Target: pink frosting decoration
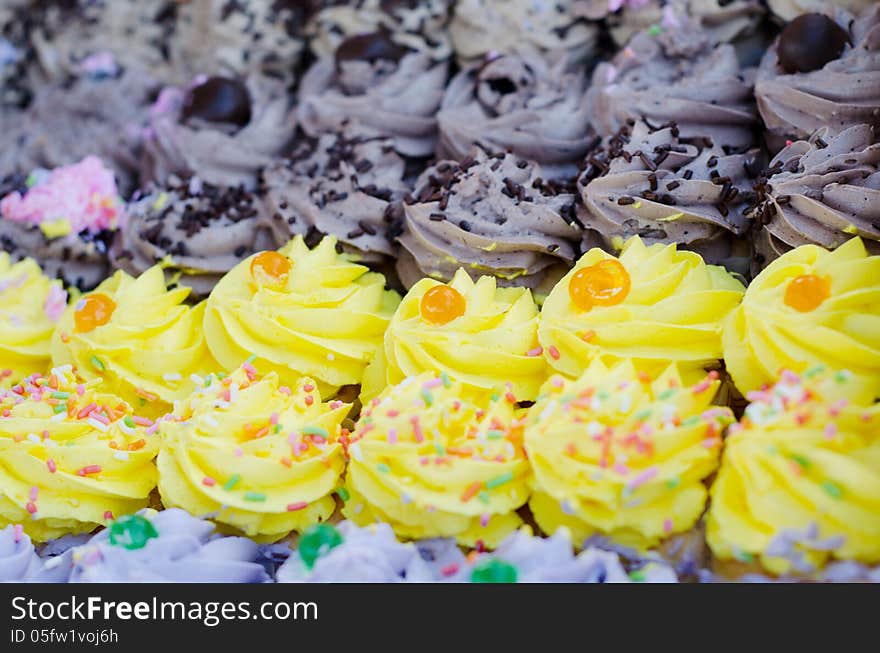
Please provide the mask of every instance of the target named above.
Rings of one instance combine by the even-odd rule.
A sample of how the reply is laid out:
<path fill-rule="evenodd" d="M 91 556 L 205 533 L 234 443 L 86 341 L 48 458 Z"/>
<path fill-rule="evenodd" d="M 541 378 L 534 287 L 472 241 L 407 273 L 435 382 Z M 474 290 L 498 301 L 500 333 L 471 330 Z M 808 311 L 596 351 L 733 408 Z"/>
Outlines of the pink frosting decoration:
<path fill-rule="evenodd" d="M 0 202 L 0 215 L 9 220 L 40 225 L 50 223 L 67 221 L 73 234 L 86 230 L 93 234 L 105 229 L 114 228 L 124 221 L 124 206 L 118 192 L 113 172 L 104 166 L 97 156 L 88 156 L 80 162 L 52 170 L 46 179 L 31 187 L 23 196 L 17 190 L 5 196 Z"/>
<path fill-rule="evenodd" d="M 68 295 L 66 291 L 57 285 L 52 285 L 50 289 L 44 304 L 44 311 L 46 315 L 51 322 L 57 322 L 61 317 L 67 306 Z"/>
<path fill-rule="evenodd" d="M 119 68 L 112 53 L 108 51 L 101 51 L 87 57 L 80 62 L 80 69 L 87 74 L 96 75 L 103 75 L 114 76 L 119 72 Z"/>

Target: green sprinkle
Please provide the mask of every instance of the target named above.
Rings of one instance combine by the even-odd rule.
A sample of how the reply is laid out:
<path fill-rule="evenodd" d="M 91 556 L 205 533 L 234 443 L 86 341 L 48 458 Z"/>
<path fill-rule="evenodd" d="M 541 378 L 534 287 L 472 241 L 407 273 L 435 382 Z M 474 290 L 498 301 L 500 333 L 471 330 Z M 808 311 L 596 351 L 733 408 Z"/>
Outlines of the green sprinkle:
<path fill-rule="evenodd" d="M 325 428 L 318 426 L 307 426 L 301 429 L 301 433 L 305 435 L 316 435 L 321 436 L 325 438 L 329 438 L 329 432 Z"/>
<path fill-rule="evenodd" d="M 646 577 L 641 570 L 635 570 L 629 573 L 629 577 L 632 581 L 637 582 L 646 582 Z"/>
<path fill-rule="evenodd" d="M 27 177 L 25 181 L 26 186 L 29 188 L 33 187 L 37 182 L 37 175 L 34 173 L 30 173 Z"/>
<path fill-rule="evenodd" d="M 810 466 L 810 462 L 804 457 L 800 455 L 794 454 L 789 457 L 793 460 L 801 467 L 805 469 Z"/>
<path fill-rule="evenodd" d="M 850 372 L 845 370 L 843 370 L 836 373 L 834 379 L 839 383 L 844 383 L 850 380 L 851 376 L 852 376 Z"/>
<path fill-rule="evenodd" d="M 267 497 L 265 493 L 249 491 L 243 495 L 244 500 L 254 502 L 261 502 L 265 501 Z"/>
<path fill-rule="evenodd" d="M 134 421 L 131 416 L 125 416 L 123 420 L 126 426 L 130 428 L 135 428 L 136 425 Z"/>
<path fill-rule="evenodd" d="M 104 371 L 105 369 L 104 363 L 96 356 L 92 355 L 90 359 L 92 366 L 101 371 Z"/>
<path fill-rule="evenodd" d="M 745 563 L 753 563 L 754 557 L 751 553 L 744 551 L 735 548 L 733 552 L 734 557 L 738 560 Z"/>
<path fill-rule="evenodd" d="M 281 424 L 279 423 L 277 423 L 274 427 L 273 432 L 274 434 L 278 434 L 282 429 L 283 428 Z"/>
<path fill-rule="evenodd" d="M 775 445 L 769 444 L 771 445 L 767 445 L 766 449 L 765 449 L 768 454 L 774 455 L 779 453 L 778 449 Z"/>
<path fill-rule="evenodd" d="M 54 398 L 58 399 L 62 399 L 66 400 L 67 399 L 71 396 L 69 392 L 65 392 L 57 391 L 58 392 L 53 392 L 51 396 Z"/>
<path fill-rule="evenodd" d="M 387 464 L 383 463 L 379 463 L 376 467 L 379 472 L 384 473 L 388 473 L 391 471 L 389 466 Z"/>
<path fill-rule="evenodd" d="M 688 427 L 693 426 L 698 424 L 703 421 L 700 415 L 694 415 L 687 418 L 682 421 L 682 426 Z"/>
<path fill-rule="evenodd" d="M 344 501 L 348 501 L 350 497 L 350 495 L 348 491 L 345 487 L 341 487 L 336 490 L 339 497 Z"/>
<path fill-rule="evenodd" d="M 657 398 L 662 401 L 666 400 L 672 397 L 677 393 L 678 389 L 676 388 L 668 388 L 657 395 Z"/>
<path fill-rule="evenodd" d="M 227 491 L 231 491 L 240 481 L 242 477 L 238 474 L 234 474 L 234 475 L 230 477 L 224 485 L 223 489 Z"/>
<path fill-rule="evenodd" d="M 436 452 L 438 456 L 445 456 L 446 452 L 444 447 L 442 444 L 438 443 L 434 443 L 434 447 Z"/>
<path fill-rule="evenodd" d="M 488 504 L 490 500 L 490 496 L 488 492 L 484 490 L 480 491 L 478 495 L 478 499 L 482 502 Z"/>
<path fill-rule="evenodd" d="M 597 397 L 602 401 L 606 401 L 610 399 L 610 395 L 608 392 L 603 390 L 597 393 Z"/>
<path fill-rule="evenodd" d="M 256 354 L 252 354 L 245 360 L 244 364 L 252 364 L 256 359 Z"/>
<path fill-rule="evenodd" d="M 500 398 L 500 394 L 496 393 L 493 393 L 490 398 L 492 402 L 497 402 Z"/>
<path fill-rule="evenodd" d="M 651 409 L 643 409 L 635 413 L 634 417 L 638 420 L 642 421 L 646 420 L 650 417 L 652 413 Z"/>
<path fill-rule="evenodd" d="M 649 27 L 647 31 L 649 35 L 654 37 L 658 36 L 662 33 L 662 29 L 659 25 L 655 24 Z"/>
<path fill-rule="evenodd" d="M 451 387 L 452 383 L 452 382 L 448 374 L 444 371 L 445 372 L 441 372 L 440 377 L 444 387 L 447 388 Z"/>
<path fill-rule="evenodd" d="M 146 400 L 143 398 L 139 398 L 139 406 L 142 407 L 146 405 Z"/>
<path fill-rule="evenodd" d="M 423 388 L 421 391 L 421 395 L 427 407 L 433 406 L 433 397 L 429 390 Z"/>
<path fill-rule="evenodd" d="M 66 411 L 66 405 L 62 404 L 60 404 L 53 407 L 54 414 L 58 414 L 62 412 Z"/>
<path fill-rule="evenodd" d="M 807 370 L 804 374 L 807 378 L 811 378 L 824 372 L 826 367 L 820 365 Z"/>
<path fill-rule="evenodd" d="M 823 489 L 834 499 L 839 499 L 842 497 L 843 493 L 842 489 L 830 480 L 825 480 L 822 484 Z"/>
<path fill-rule="evenodd" d="M 494 478 L 487 481 L 486 484 L 487 489 L 493 489 L 513 480 L 514 476 L 512 471 L 508 471 Z"/>
<path fill-rule="evenodd" d="M 487 439 L 500 439 L 504 437 L 504 431 L 500 430 L 494 429 L 487 431 Z"/>
<path fill-rule="evenodd" d="M 671 478 L 666 481 L 666 487 L 669 489 L 674 489 L 680 485 L 680 478 L 677 476 Z"/>

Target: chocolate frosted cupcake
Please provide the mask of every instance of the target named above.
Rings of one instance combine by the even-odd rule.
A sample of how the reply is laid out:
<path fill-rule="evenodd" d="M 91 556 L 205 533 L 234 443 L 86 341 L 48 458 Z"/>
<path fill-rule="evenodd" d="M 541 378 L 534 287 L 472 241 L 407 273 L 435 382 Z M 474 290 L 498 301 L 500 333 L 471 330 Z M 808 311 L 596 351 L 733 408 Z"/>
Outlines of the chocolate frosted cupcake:
<path fill-rule="evenodd" d="M 768 144 L 775 152 L 787 141 L 805 138 L 821 127 L 827 127 L 829 135 L 837 134 L 852 125 L 863 123 L 880 127 L 880 4 L 875 3 L 856 17 L 843 10 L 838 10 L 833 17 L 823 14 L 803 14 L 787 25 L 778 39 L 766 53 L 759 68 L 755 90 L 759 110 L 766 126 Z"/>
<path fill-rule="evenodd" d="M 587 99 L 594 126 L 603 137 L 611 136 L 630 120 L 645 119 L 656 125 L 675 120 L 683 138 L 709 138 L 717 147 L 728 148 L 750 147 L 754 141 L 753 131 L 757 121 L 753 98 L 753 70 L 740 68 L 734 48 L 730 44 L 713 45 L 710 36 L 690 21 L 685 21 L 680 30 L 655 32 L 651 30 L 639 33 L 609 62 L 602 63 L 595 69 Z"/>
<path fill-rule="evenodd" d="M 196 175 L 208 183 L 226 186 L 242 185 L 250 189 L 256 187 L 258 171 L 285 148 L 294 133 L 294 124 L 289 115 L 289 100 L 283 82 L 253 75 L 245 80 L 233 77 L 214 76 L 197 80 L 190 88 L 169 87 L 164 89 L 151 109 L 151 118 L 141 163 L 142 185 L 151 181 L 162 186 L 171 175 Z"/>
<path fill-rule="evenodd" d="M 598 40 L 598 28 L 586 20 L 576 10 L 578 0 L 537 1 L 533 0 L 457 0 L 450 29 L 456 56 L 460 62 L 475 62 L 492 52 L 510 53 L 525 51 L 535 51 L 542 54 L 561 53 L 571 62 L 583 62 L 593 55 Z"/>
<path fill-rule="evenodd" d="M 136 277 L 157 263 L 166 261 L 166 274 L 179 279 L 181 284 L 192 288 L 194 296 L 205 297 L 219 279 L 243 259 L 258 251 L 276 249 L 288 241 L 275 239 L 265 207 L 256 196 L 240 187 L 223 187 L 203 182 L 195 177 L 186 181 L 172 180 L 167 186 L 136 198 L 127 207 L 128 219 L 126 225 L 118 231 L 110 251 L 111 263 Z"/>
<path fill-rule="evenodd" d="M 755 237 L 757 270 L 761 269 L 787 251 L 800 245 L 813 244 L 832 249 L 859 235 L 871 253 L 880 254 L 880 141 L 869 125 L 856 125 L 834 136 L 829 128 L 821 128 L 809 140 L 793 142 L 776 155 L 758 188 L 760 202 L 756 214 L 759 225 L 764 225 Z"/>
<path fill-rule="evenodd" d="M 686 141 L 674 123 L 656 129 L 640 121 L 631 126 L 627 125 L 589 156 L 578 184 L 582 202 L 579 215 L 586 229 L 584 250 L 597 244 L 612 252 L 617 252 L 628 238 L 637 234 L 648 243 L 678 243 L 680 247 L 699 252 L 710 264 L 724 264 L 741 272 L 747 272 L 748 253 L 735 252 L 734 239 L 746 233 L 749 222 L 743 213 L 754 202 L 753 181 L 760 169 L 759 150 L 727 155 L 720 147 L 708 145 L 698 139 Z"/>
<path fill-rule="evenodd" d="M 36 259 L 48 276 L 61 278 L 67 284 L 88 291 L 104 279 L 108 271 L 107 244 L 112 238 L 112 233 L 125 219 L 124 206 L 119 196 L 112 172 L 96 157 L 87 157 L 81 162 L 51 171 L 38 170 L 27 177 L 15 174 L 0 181 L 0 244 L 16 261 L 28 257 Z"/>
<path fill-rule="evenodd" d="M 340 133 L 325 133 L 316 138 L 303 137 L 288 158 L 276 160 L 263 171 L 262 185 L 269 214 L 273 216 L 273 229 L 284 242 L 296 234 L 309 233 L 317 237 L 324 234 L 334 234 L 346 250 L 363 261 L 376 262 L 395 253 L 389 234 L 398 201 L 406 195 L 408 188 L 403 181 L 405 162 L 395 151 L 392 139 L 360 126 L 355 130 L 345 124 Z"/>
<path fill-rule="evenodd" d="M 310 47 L 317 57 L 332 57 L 341 43 L 350 37 L 376 32 L 384 29 L 395 43 L 410 50 L 427 54 L 437 61 L 446 59 L 452 54 L 448 30 L 454 0 L 361 0 L 355 3 L 325 2 L 326 6 L 312 16 L 305 28 L 305 32 L 310 41 Z"/>
<path fill-rule="evenodd" d="M 462 160 L 476 144 L 490 151 L 507 151 L 540 164 L 546 174 L 554 178 L 573 175 L 578 163 L 597 140 L 589 124 L 590 114 L 585 99 L 587 80 L 580 68 L 572 67 L 562 57 L 551 63 L 536 54 L 498 56 L 467 68 L 454 78 L 447 89 L 438 118 L 440 129 L 439 156 Z"/>
<path fill-rule="evenodd" d="M 436 113 L 440 106 L 447 77 L 448 64 L 435 62 L 428 54 L 413 52 L 395 42 L 386 30 L 352 37 L 342 42 L 335 52 L 335 57 L 325 57 L 317 61 L 302 79 L 299 90 L 298 122 L 309 136 L 315 137 L 324 132 L 339 131 L 345 123 L 360 124 L 392 138 L 397 152 L 404 156 L 418 158 L 430 156 L 434 152 L 437 136 Z"/>
<path fill-rule="evenodd" d="M 245 77 L 251 74 L 262 75 L 282 80 L 288 83 L 292 82 L 304 47 L 301 33 L 309 2 L 280 2 L 276 0 L 249 0 L 242 2 L 223 0 L 198 0 L 179 4 L 178 8 L 177 29 L 180 36 L 174 40 L 174 57 L 188 72 L 187 79 L 197 74 L 221 74 Z"/>
<path fill-rule="evenodd" d="M 510 154 L 489 155 L 477 149 L 473 155 L 459 162 L 443 161 L 425 171 L 417 182 L 413 202 L 405 206 L 405 223 L 403 232 L 398 239 L 402 246 L 397 265 L 398 276 L 407 288 L 426 276 L 448 282 L 461 266 L 473 275 L 494 275 L 501 285 L 517 285 L 548 290 L 575 258 L 577 251 L 575 243 L 580 237 L 580 227 L 574 214 L 573 196 L 544 181 L 540 167 Z"/>

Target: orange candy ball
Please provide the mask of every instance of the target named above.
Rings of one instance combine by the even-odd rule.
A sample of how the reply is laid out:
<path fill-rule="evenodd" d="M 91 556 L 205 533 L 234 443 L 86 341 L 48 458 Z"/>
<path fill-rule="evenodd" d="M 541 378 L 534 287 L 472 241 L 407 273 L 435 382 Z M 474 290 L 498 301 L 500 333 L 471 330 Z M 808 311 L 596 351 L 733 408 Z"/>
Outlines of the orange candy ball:
<path fill-rule="evenodd" d="M 443 325 L 463 315 L 466 310 L 466 300 L 458 291 L 447 285 L 438 285 L 431 288 L 423 295 L 420 306 L 421 315 L 426 321 L 438 325 Z"/>
<path fill-rule="evenodd" d="M 630 277 L 624 266 L 617 259 L 606 259 L 596 264 L 578 270 L 573 276 L 569 284 L 569 294 L 572 301 L 577 307 L 584 311 L 589 311 L 595 306 L 612 306 L 620 303 L 626 299 L 631 287 Z"/>
<path fill-rule="evenodd" d="M 815 310 L 831 295 L 830 280 L 826 277 L 810 274 L 797 276 L 790 281 L 785 291 L 784 301 L 786 305 L 800 312 L 809 312 Z"/>
<path fill-rule="evenodd" d="M 74 321 L 75 331 L 81 333 L 90 332 L 96 328 L 109 322 L 116 308 L 116 303 L 107 295 L 100 293 L 93 293 L 82 298 L 76 305 L 74 313 Z"/>
<path fill-rule="evenodd" d="M 292 265 L 290 260 L 280 253 L 273 251 L 266 251 L 260 253 L 253 258 L 251 264 L 251 273 L 254 279 L 260 284 L 276 288 L 280 288 L 286 285 Z"/>

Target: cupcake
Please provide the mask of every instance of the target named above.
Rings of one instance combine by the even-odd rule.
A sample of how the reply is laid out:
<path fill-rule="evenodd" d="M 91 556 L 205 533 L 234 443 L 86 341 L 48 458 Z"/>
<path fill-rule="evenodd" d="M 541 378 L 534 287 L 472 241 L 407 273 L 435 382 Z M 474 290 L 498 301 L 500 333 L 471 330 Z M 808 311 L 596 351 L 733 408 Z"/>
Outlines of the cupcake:
<path fill-rule="evenodd" d="M 827 127 L 821 128 L 807 140 L 793 142 L 776 155 L 757 187 L 761 200 L 755 216 L 762 227 L 755 236 L 756 272 L 789 250 L 800 245 L 813 244 L 832 250 L 855 235 L 860 236 L 871 253 L 880 253 L 880 197 L 880 143 L 869 125 L 854 125 L 833 136 Z"/>
<path fill-rule="evenodd" d="M 311 527 L 299 537 L 297 549 L 277 571 L 276 580 L 281 583 L 393 583 L 410 581 L 414 578 L 416 582 L 426 582 L 427 565 L 422 560 L 415 544 L 398 542 L 389 524 L 377 523 L 361 528 L 350 521 L 345 521 L 336 526 L 322 523 Z"/>
<path fill-rule="evenodd" d="M 661 583 L 677 582 L 675 572 L 666 565 L 650 562 L 627 572 L 618 554 L 593 547 L 586 549 L 575 555 L 570 534 L 567 528 L 561 527 L 548 538 L 532 536 L 526 527 L 507 537 L 495 551 L 478 555 L 459 576 L 464 576 L 467 581 L 477 583 L 616 583 L 642 582 Z"/>
<path fill-rule="evenodd" d="M 559 57 L 547 59 L 533 53 L 492 55 L 466 68 L 453 78 L 445 93 L 438 117 L 440 133 L 438 152 L 441 157 L 462 160 L 476 144 L 489 151 L 508 151 L 520 157 L 540 164 L 547 177 L 554 179 L 568 178 L 575 174 L 579 162 L 597 140 L 590 124 L 590 114 L 585 99 L 588 80 L 582 69 Z"/>
<path fill-rule="evenodd" d="M 799 373 L 820 364 L 836 370 L 845 370 L 855 378 L 850 389 L 857 388 L 867 400 L 880 396 L 880 340 L 876 326 L 880 317 L 880 300 L 875 286 L 880 275 L 880 256 L 869 256 L 861 239 L 854 238 L 830 252 L 816 245 L 801 246 L 779 257 L 752 281 L 740 305 L 725 318 L 722 339 L 726 367 L 740 392 L 745 394 L 777 381 L 783 368 Z"/>
<path fill-rule="evenodd" d="M 173 175 L 183 176 L 194 175 L 209 183 L 221 186 L 243 186 L 248 189 L 256 188 L 258 171 L 284 150 L 294 133 L 294 122 L 289 116 L 289 99 L 282 81 L 253 75 L 245 79 L 222 76 L 200 77 L 188 88 L 166 87 L 150 110 L 151 117 L 145 138 L 141 170 L 142 185 L 152 182 L 161 186 Z"/>
<path fill-rule="evenodd" d="M 332 57 L 342 42 L 349 38 L 381 31 L 386 32 L 392 42 L 410 50 L 427 54 L 437 61 L 445 60 L 452 54 L 448 30 L 454 0 L 430 0 L 418 2 L 387 0 L 363 0 L 356 3 L 328 2 L 310 18 L 304 30 L 309 39 L 310 48 L 317 57 Z"/>
<path fill-rule="evenodd" d="M 15 384 L 31 374 L 47 371 L 51 361 L 50 344 L 52 333 L 67 304 L 67 294 L 58 281 L 51 281 L 44 276 L 36 262 L 29 258 L 13 264 L 5 251 L 0 253 L 0 345 L 0 388 Z"/>
<path fill-rule="evenodd" d="M 181 67 L 186 67 L 190 77 L 195 74 L 222 74 L 236 76 L 257 75 L 281 80 L 290 85 L 293 81 L 304 46 L 301 31 L 306 11 L 306 2 L 279 2 L 275 0 L 249 0 L 245 2 L 229 2 L 225 0 L 199 0 L 178 4 L 176 27 L 178 35 L 174 40 L 172 56 Z"/>
<path fill-rule="evenodd" d="M 276 237 L 266 208 L 259 198 L 242 187 L 215 186 L 196 177 L 185 180 L 172 178 L 167 185 L 138 195 L 126 207 L 127 221 L 116 234 L 109 253 L 113 266 L 137 277 L 158 262 L 164 269 L 167 277 L 191 288 L 193 297 L 205 297 L 227 271 L 255 252 L 278 247 L 287 242 L 288 238 Z"/>
<path fill-rule="evenodd" d="M 261 583 L 270 580 L 259 560 L 260 552 L 256 543 L 243 537 L 222 537 L 215 533 L 213 524 L 190 515 L 183 510 L 169 508 L 160 512 L 149 510 L 119 517 L 83 545 L 73 549 L 69 555 L 72 565 L 69 583 Z"/>
<path fill-rule="evenodd" d="M 789 140 L 805 139 L 818 129 L 826 128 L 826 140 L 853 125 L 864 123 L 880 127 L 880 47 L 878 41 L 880 30 L 880 5 L 874 3 L 855 17 L 844 9 L 837 9 L 833 15 L 813 13 L 803 14 L 788 24 L 772 47 L 765 53 L 758 70 L 755 92 L 759 111 L 767 130 L 767 139 L 771 150 L 777 151 Z"/>
<path fill-rule="evenodd" d="M 681 141 L 679 128 L 673 123 L 657 129 L 641 121 L 627 125 L 587 157 L 578 185 L 581 200 L 580 219 L 585 228 L 585 249 L 596 242 L 610 252 L 617 251 L 628 238 L 637 234 L 647 243 L 678 243 L 681 248 L 698 252 L 708 263 L 725 265 L 731 269 L 747 274 L 749 258 L 747 245 L 738 239 L 746 233 L 750 223 L 744 214 L 754 200 L 753 183 L 759 163 L 759 150 L 727 155 L 722 148 L 699 142 Z"/>
<path fill-rule="evenodd" d="M 575 218 L 573 196 L 544 181 L 540 167 L 512 154 L 489 155 L 478 149 L 460 162 L 443 161 L 427 169 L 417 181 L 414 196 L 404 207 L 405 219 L 402 233 L 398 238 L 402 248 L 397 265 L 398 276 L 407 288 L 426 276 L 443 281 L 451 280 L 459 268 L 496 277 L 500 285 L 520 285 L 549 290 L 576 258 L 576 242 L 580 237 L 580 226 Z"/>
<path fill-rule="evenodd" d="M 263 372 L 275 372 L 283 384 L 293 387 L 301 376 L 308 376 L 316 381 L 321 397 L 330 398 L 343 386 L 360 384 L 366 367 L 381 346 L 383 335 L 399 302 L 398 293 L 385 289 L 385 278 L 350 260 L 349 256 L 336 252 L 336 238 L 326 237 L 311 250 L 299 235 L 278 252 L 264 252 L 246 259 L 221 279 L 207 300 L 204 331 L 210 350 L 224 368 L 233 369 L 249 359 Z"/>
<path fill-rule="evenodd" d="M 273 217 L 274 230 L 284 242 L 300 232 L 319 237 L 328 234 L 336 236 L 346 252 L 361 261 L 378 262 L 393 255 L 394 251 L 389 235 L 397 204 L 409 191 L 403 180 L 406 162 L 394 149 L 393 140 L 368 128 L 345 125 L 340 132 L 322 134 L 316 138 L 304 137 L 297 143 L 289 157 L 276 160 L 262 172 L 262 183 L 268 211 Z"/>
<path fill-rule="evenodd" d="M 529 505 L 539 526 L 549 534 L 564 526 L 570 529 L 577 544 L 596 533 L 609 536 L 612 540 L 644 550 L 673 535 L 692 529 L 704 510 L 708 492 L 703 481 L 717 469 L 724 428 L 735 419 L 730 409 L 711 405 L 721 384 L 715 371 L 692 387 L 685 383 L 673 364 L 655 378 L 640 372 L 627 360 L 608 368 L 598 359 L 575 381 L 567 381 L 558 375 L 550 379 L 526 418 L 525 445 L 535 476 L 535 491 Z"/>
<path fill-rule="evenodd" d="M 522 523 L 515 511 L 526 503 L 530 490 L 531 472 L 522 447 L 522 426 L 515 413 L 515 397 L 502 387 L 492 394 L 469 400 L 464 386 L 443 373 L 425 372 L 386 389 L 362 411 L 349 445 L 349 466 L 346 478 L 347 499 L 342 514 L 360 526 L 379 521 L 389 524 L 401 538 L 453 537 L 462 545 L 493 547 Z"/>
<path fill-rule="evenodd" d="M 123 66 L 110 53 L 102 52 L 88 57 L 59 73 L 58 79 L 48 81 L 41 78 L 33 82 L 33 97 L 26 108 L 0 119 L 0 169 L 3 175 L 26 174 L 36 168 L 54 168 L 71 165 L 94 155 L 100 157 L 112 170 L 123 193 L 128 194 L 137 186 L 138 162 L 142 145 L 142 131 L 148 120 L 150 103 L 160 83 L 153 75 L 153 71 L 134 64 Z"/>
<path fill-rule="evenodd" d="M 804 562 L 820 567 L 829 558 L 875 564 L 880 562 L 880 430 L 880 405 L 865 401 L 856 378 L 827 368 L 814 368 L 801 375 L 786 371 L 772 388 L 748 394 L 751 402 L 739 424 L 732 428 L 726 441 L 722 465 L 711 491 L 712 502 L 708 515 L 707 538 L 716 558 L 757 564 L 774 574 L 792 570 L 790 547 L 797 546 Z M 812 526 L 815 536 L 799 543 L 772 541 L 772 535 L 782 529 L 806 530 Z"/>
<path fill-rule="evenodd" d="M 62 316 L 52 337 L 51 348 L 53 364 L 57 366 L 71 364 L 88 380 L 103 379 L 105 391 L 114 393 L 138 409 L 153 417 L 165 414 L 172 401 L 188 396 L 191 374 L 203 374 L 217 367 L 206 345 L 202 326 L 205 304 L 191 308 L 183 303 L 189 294 L 187 287 L 167 288 L 162 268 L 154 266 L 135 279 L 121 270 L 69 307 Z"/>
<path fill-rule="evenodd" d="M 33 376 L 10 391 L 0 391 L 0 525 L 21 524 L 32 540 L 42 542 L 70 533 L 87 533 L 121 515 L 146 507 L 149 494 L 156 487 L 157 474 L 153 461 L 158 449 L 158 439 L 150 434 L 151 421 L 134 413 L 131 407 L 112 394 L 99 382 L 84 383 L 67 368 L 55 368 L 49 376 Z"/>
<path fill-rule="evenodd" d="M 625 242 L 618 259 L 598 249 L 589 250 L 553 289 L 543 305 L 538 334 L 543 353 L 552 369 L 570 378 L 578 378 L 594 359 L 599 359 L 608 365 L 631 358 L 639 369 L 656 377 L 671 363 L 676 363 L 689 384 L 702 378 L 704 369 L 718 367 L 721 356 L 721 327 L 724 317 L 741 302 L 744 286 L 723 268 L 706 264 L 697 253 L 677 250 L 675 244 L 665 245 L 658 243 L 648 246 L 637 235 Z"/>
<path fill-rule="evenodd" d="M 446 62 L 437 62 L 430 55 L 399 45 L 386 30 L 350 37 L 341 43 L 333 54 L 321 58 L 313 64 L 301 81 L 299 89 L 299 105 L 296 110 L 299 125 L 309 136 L 316 137 L 322 133 L 339 131 L 348 122 L 354 130 L 361 125 L 393 139 L 395 149 L 402 157 L 423 158 L 433 155 L 437 139 L 437 122 L 435 116 L 442 100 L 448 66 Z"/>
<path fill-rule="evenodd" d="M 252 365 L 246 364 L 226 377 L 210 376 L 188 397 L 176 403 L 174 411 L 160 426 L 162 446 L 158 459 L 160 493 L 164 506 L 185 508 L 191 514 L 207 516 L 222 526 L 231 528 L 259 541 L 274 541 L 328 518 L 336 508 L 331 495 L 339 485 L 344 466 L 344 452 L 340 442 L 341 424 L 351 406 L 340 401 L 323 404 L 314 382 L 306 376 L 290 387 L 281 384 L 274 372 L 260 378 Z"/>
<path fill-rule="evenodd" d="M 86 290 L 95 287 L 107 274 L 107 243 L 112 237 L 111 232 L 126 221 L 124 205 L 119 196 L 113 174 L 97 157 L 89 156 L 78 163 L 48 171 L 39 169 L 26 178 L 10 178 L 0 184 L 5 192 L 0 200 L 0 242 L 15 260 L 31 257 L 38 260 L 48 275 L 62 279 L 65 283 Z"/>
<path fill-rule="evenodd" d="M 511 53 L 525 49 L 548 55 L 561 53 L 573 63 L 581 63 L 592 57 L 597 46 L 598 28 L 584 19 L 574 11 L 578 0 L 558 0 L 554 2 L 546 2 L 530 0 L 457 0 L 450 28 L 450 32 L 456 56 L 461 62 L 474 62 L 493 52 Z"/>
<path fill-rule="evenodd" d="M 447 285 L 426 277 L 415 284 L 403 299 L 389 323 L 377 355 L 366 371 L 361 395 L 363 400 L 372 399 L 387 386 L 394 386 L 409 377 L 430 371 L 447 373 L 455 377 L 468 398 L 479 397 L 507 382 L 516 401 L 533 400 L 548 371 L 537 339 L 538 309 L 529 290 L 521 287 L 498 288 L 494 277 L 482 276 L 476 282 L 461 268 Z"/>
<path fill-rule="evenodd" d="M 600 63 L 593 72 L 592 85 L 587 94 L 588 113 L 596 130 L 604 137 L 612 136 L 630 120 L 644 120 L 652 124 L 676 123 L 682 139 L 708 139 L 708 144 L 730 152 L 743 150 L 752 147 L 757 120 L 753 96 L 754 70 L 741 68 L 734 49 L 730 44 L 715 45 L 708 34 L 692 23 L 685 23 L 680 30 L 655 32 L 651 30 L 640 32 L 609 62 Z"/>

